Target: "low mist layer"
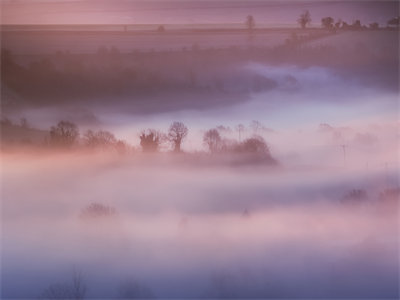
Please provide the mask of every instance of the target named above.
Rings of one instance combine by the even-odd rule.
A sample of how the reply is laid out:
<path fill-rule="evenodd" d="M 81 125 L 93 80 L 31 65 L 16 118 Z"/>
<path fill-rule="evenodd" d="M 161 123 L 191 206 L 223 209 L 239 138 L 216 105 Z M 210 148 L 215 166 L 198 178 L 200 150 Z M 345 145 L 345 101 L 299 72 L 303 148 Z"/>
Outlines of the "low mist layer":
<path fill-rule="evenodd" d="M 87 297 L 132 297 L 211 298 L 340 297 L 353 298 L 398 296 L 398 201 L 397 172 L 373 170 L 367 175 L 360 171 L 330 170 L 315 171 L 261 168 L 257 170 L 244 167 L 199 167 L 193 162 L 163 155 L 155 159 L 145 155 L 134 158 L 119 158 L 103 154 L 97 156 L 56 154 L 32 160 L 30 156 L 8 156 L 3 158 L 2 224 L 3 228 L 3 296 L 23 298 L 48 297 L 49 289 L 60 296 L 73 280 L 74 272 L 80 272 L 82 282 L 87 288 Z"/>

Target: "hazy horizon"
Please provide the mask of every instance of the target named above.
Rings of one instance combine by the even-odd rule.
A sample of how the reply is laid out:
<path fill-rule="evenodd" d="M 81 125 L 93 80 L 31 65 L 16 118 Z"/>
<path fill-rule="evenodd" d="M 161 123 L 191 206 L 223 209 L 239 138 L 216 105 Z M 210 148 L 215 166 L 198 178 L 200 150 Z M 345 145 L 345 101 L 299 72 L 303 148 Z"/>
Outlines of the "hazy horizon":
<path fill-rule="evenodd" d="M 250 14 L 254 16 L 257 23 L 270 26 L 279 24 L 296 25 L 296 17 L 305 10 L 312 10 L 314 16 L 312 25 L 318 26 L 321 18 L 329 15 L 336 19 L 339 18 L 350 23 L 358 19 L 367 24 L 375 22 L 385 26 L 388 19 L 398 16 L 399 2 L 390 0 L 386 1 L 319 1 L 289 0 L 283 1 L 269 0 L 265 1 L 261 0 L 231 1 L 227 0 L 217 1 L 208 1 L 172 0 L 168 1 L 118 0 L 99 0 L 95 2 L 86 0 L 76 0 L 48 1 L 44 0 L 26 1 L 22 0 L 16 1 L 2 1 L 2 19 L 1 24 L 166 24 L 196 24 L 209 23 L 213 24 L 234 23 L 244 23 L 245 17 Z"/>

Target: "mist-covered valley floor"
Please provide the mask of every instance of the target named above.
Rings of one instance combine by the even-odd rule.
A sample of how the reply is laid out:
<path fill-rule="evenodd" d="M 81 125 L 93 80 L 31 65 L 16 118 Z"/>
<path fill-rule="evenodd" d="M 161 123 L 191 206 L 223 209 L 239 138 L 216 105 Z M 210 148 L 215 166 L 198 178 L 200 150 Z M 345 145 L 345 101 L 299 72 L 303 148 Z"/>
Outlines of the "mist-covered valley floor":
<path fill-rule="evenodd" d="M 76 281 L 86 288 L 85 297 L 104 298 L 297 298 L 394 298 L 398 293 L 398 204 L 397 169 L 373 170 L 366 174 L 363 170 L 328 169 L 318 170 L 295 170 L 283 167 L 250 169 L 245 167 L 199 166 L 189 161 L 164 156 L 154 159 L 146 156 L 118 158 L 114 155 L 54 154 L 33 158 L 28 155 L 3 157 L 2 192 L 2 294 L 4 298 L 68 298 L 71 291 L 78 291 Z"/>
<path fill-rule="evenodd" d="M 283 1 L 112 1 L 98 0 L 96 8 L 88 1 L 62 1 L 62 13 L 56 1 L 3 1 L 4 15 L 10 24 L 1 24 L 1 169 L 1 272 L 0 299 L 134 299 L 141 298 L 188 299 L 276 299 L 399 299 L 399 203 L 400 199 L 399 158 L 399 26 L 385 21 L 397 20 L 393 2 L 363 2 Z M 173 15 L 189 23 L 203 17 L 225 21 L 218 24 L 156 24 L 120 23 L 131 19 L 126 10 L 136 6 L 139 20 L 147 20 L 155 12 L 166 21 Z M 78 18 L 88 15 L 94 20 L 122 18 L 115 24 L 58 24 L 53 20 L 67 20 L 72 14 Z M 303 7 L 310 11 L 313 21 L 303 28 L 296 23 Z M 45 14 L 38 24 L 14 24 L 23 14 L 32 20 Z M 319 19 L 331 15 L 335 18 L 329 26 L 319 25 Z M 248 8 L 255 24 L 235 23 L 239 18 L 247 22 Z"/>

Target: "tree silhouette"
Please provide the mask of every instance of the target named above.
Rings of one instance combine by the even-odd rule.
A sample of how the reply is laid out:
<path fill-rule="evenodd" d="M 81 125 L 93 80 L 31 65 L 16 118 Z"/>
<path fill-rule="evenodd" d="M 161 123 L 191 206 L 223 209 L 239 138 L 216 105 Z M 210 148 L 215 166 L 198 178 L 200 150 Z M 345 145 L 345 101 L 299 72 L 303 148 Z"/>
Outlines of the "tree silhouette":
<path fill-rule="evenodd" d="M 369 24 L 369 28 L 372 30 L 376 30 L 379 29 L 379 24 L 376 22 Z"/>
<path fill-rule="evenodd" d="M 184 140 L 188 133 L 188 128 L 181 122 L 173 122 L 170 126 L 168 134 L 168 140 L 172 143 L 174 148 L 174 152 L 181 152 L 181 144 L 183 140 Z"/>
<path fill-rule="evenodd" d="M 148 129 L 146 133 L 146 131 L 142 131 L 140 135 L 140 144 L 142 148 L 143 152 L 157 152 L 159 146 L 162 141 L 162 133 L 153 129 Z"/>
<path fill-rule="evenodd" d="M 307 10 L 303 13 L 302 13 L 297 21 L 300 25 L 302 29 L 305 29 L 307 25 L 309 25 L 311 22 L 311 16 L 309 11 Z"/>
<path fill-rule="evenodd" d="M 328 29 L 332 29 L 334 25 L 334 19 L 331 17 L 325 17 L 321 19 L 321 24 L 323 28 Z"/>
<path fill-rule="evenodd" d="M 346 30 L 350 28 L 350 26 L 347 22 L 343 21 L 342 23 L 342 27 L 341 28 Z"/>
<path fill-rule="evenodd" d="M 255 27 L 255 20 L 253 16 L 252 15 L 248 15 L 246 18 L 245 24 L 247 28 L 249 31 L 253 31 L 253 30 Z"/>
<path fill-rule="evenodd" d="M 309 11 L 307 10 L 304 12 L 303 12 L 297 20 L 297 23 L 299 23 L 301 27 L 301 28 L 305 29 L 307 25 L 311 23 L 311 15 Z"/>
<path fill-rule="evenodd" d="M 91 131 L 93 130 L 89 130 L 84 134 L 83 139 L 86 146 L 94 148 L 98 147 L 105 148 L 112 146 L 114 146 L 117 142 L 115 136 L 111 133 L 107 131 L 102 131 L 102 130 L 95 132 Z"/>
<path fill-rule="evenodd" d="M 74 144 L 77 139 L 79 135 L 79 133 L 77 125 L 71 122 L 67 121 L 61 121 L 56 125 L 58 126 L 52 126 L 50 130 L 50 141 L 51 145 L 65 147 L 70 147 Z"/>
<path fill-rule="evenodd" d="M 355 20 L 352 25 L 353 29 L 361 29 L 362 25 L 361 27 L 361 23 L 360 20 Z"/>
<path fill-rule="evenodd" d="M 338 29 L 340 28 L 342 24 L 342 20 L 340 18 L 335 24 L 335 28 Z"/>
<path fill-rule="evenodd" d="M 269 149 L 265 141 L 262 137 L 258 136 L 256 136 L 247 139 L 240 143 L 237 148 L 237 152 L 248 153 L 268 154 L 269 156 Z"/>
<path fill-rule="evenodd" d="M 397 18 L 393 18 L 389 20 L 388 20 L 387 24 L 389 25 L 387 26 L 394 26 L 398 27 L 400 24 L 400 17 L 395 17 Z"/>
<path fill-rule="evenodd" d="M 220 135 L 217 129 L 211 129 L 207 131 L 206 131 L 203 137 L 203 141 L 208 147 L 210 152 L 213 153 L 214 153 L 220 150 L 222 140 Z"/>

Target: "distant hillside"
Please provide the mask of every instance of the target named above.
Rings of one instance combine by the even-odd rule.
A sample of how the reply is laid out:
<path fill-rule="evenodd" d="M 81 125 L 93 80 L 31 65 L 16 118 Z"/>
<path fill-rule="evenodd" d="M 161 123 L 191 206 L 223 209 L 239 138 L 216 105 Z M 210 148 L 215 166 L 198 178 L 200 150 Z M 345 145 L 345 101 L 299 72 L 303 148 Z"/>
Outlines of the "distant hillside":
<path fill-rule="evenodd" d="M 22 120 L 21 124 L 14 124 L 10 121 L 6 119 L 1 121 L 0 124 L 1 141 L 2 147 L 6 146 L 17 145 L 39 145 L 45 143 L 46 139 L 48 136 L 49 132 L 45 130 L 41 130 L 33 128 L 31 128 L 26 124 Z"/>

